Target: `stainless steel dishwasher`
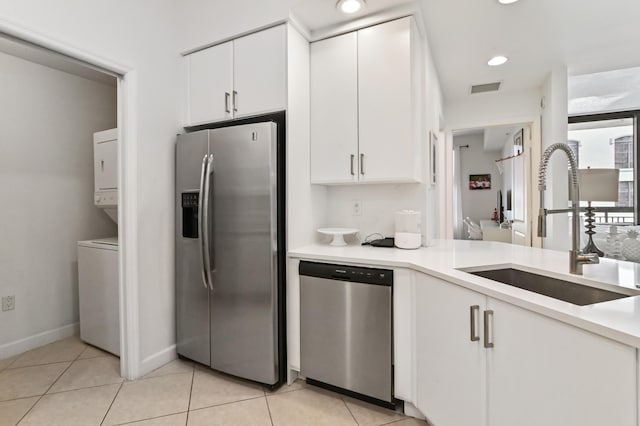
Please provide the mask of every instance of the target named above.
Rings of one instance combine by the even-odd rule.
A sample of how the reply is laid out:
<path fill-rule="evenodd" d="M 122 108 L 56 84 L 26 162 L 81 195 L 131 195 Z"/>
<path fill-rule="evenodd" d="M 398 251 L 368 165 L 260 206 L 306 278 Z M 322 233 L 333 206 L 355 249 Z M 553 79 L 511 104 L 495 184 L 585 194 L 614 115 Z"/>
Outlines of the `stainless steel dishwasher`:
<path fill-rule="evenodd" d="M 309 262 L 304 261 L 300 263 L 301 341 L 301 375 L 307 378 L 308 383 L 332 389 L 391 408 L 395 406 L 393 396 L 392 315 L 392 295 L 393 271 L 389 270 Z"/>

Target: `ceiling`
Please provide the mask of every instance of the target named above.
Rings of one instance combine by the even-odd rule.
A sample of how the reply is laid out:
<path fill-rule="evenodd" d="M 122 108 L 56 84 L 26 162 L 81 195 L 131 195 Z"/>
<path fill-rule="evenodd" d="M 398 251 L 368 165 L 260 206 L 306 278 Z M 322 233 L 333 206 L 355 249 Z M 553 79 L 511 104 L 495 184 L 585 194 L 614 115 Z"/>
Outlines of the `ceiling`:
<path fill-rule="evenodd" d="M 509 5 L 500 5 L 497 0 L 419 0 L 423 6 L 425 25 L 445 98 L 449 101 L 468 97 L 470 85 L 499 81 L 504 82 L 501 91 L 525 90 L 540 87 L 549 71 L 557 66 L 566 65 L 570 74 L 583 74 L 640 65 L 640 55 L 636 52 L 640 41 L 640 26 L 637 21 L 640 11 L 640 0 L 587 1 L 583 0 L 522 0 Z M 499 67 L 488 67 L 487 60 L 498 53 L 509 57 L 509 63 Z"/>
<path fill-rule="evenodd" d="M 501 92 L 539 89 L 550 70 L 566 64 L 570 74 L 575 75 L 640 66 L 640 54 L 636 54 L 640 39 L 640 26 L 637 21 L 640 11 L 640 0 L 589 1 L 585 0 L 521 0 L 511 5 L 500 5 L 497 0 L 367 0 L 367 9 L 351 17 L 340 14 L 335 8 L 336 0 L 302 0 L 291 9 L 292 14 L 311 31 L 312 39 L 320 38 L 332 30 L 348 29 L 348 22 L 354 20 L 366 21 L 366 17 L 399 8 L 420 8 L 445 99 L 449 102 L 479 95 L 469 95 L 471 85 L 502 81 Z M 498 67 L 488 67 L 487 60 L 499 53 L 510 58 L 506 64 Z"/>

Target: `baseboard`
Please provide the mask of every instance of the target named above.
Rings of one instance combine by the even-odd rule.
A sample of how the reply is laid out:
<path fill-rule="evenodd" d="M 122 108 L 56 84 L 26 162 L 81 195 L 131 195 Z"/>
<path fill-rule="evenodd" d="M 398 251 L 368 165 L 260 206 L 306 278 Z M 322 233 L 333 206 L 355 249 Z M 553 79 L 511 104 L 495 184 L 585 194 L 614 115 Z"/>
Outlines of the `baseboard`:
<path fill-rule="evenodd" d="M 79 335 L 79 323 L 77 322 L 65 326 L 43 332 L 24 338 L 11 342 L 0 345 L 0 359 L 11 357 L 32 349 L 69 337 L 76 335 Z"/>
<path fill-rule="evenodd" d="M 172 345 L 142 360 L 140 367 L 138 370 L 139 374 L 137 378 L 141 377 L 158 368 L 176 359 L 177 359 L 176 345 Z"/>
<path fill-rule="evenodd" d="M 404 411 L 405 415 L 416 418 L 424 420 L 426 420 L 425 416 L 412 404 L 405 401 L 404 406 Z"/>

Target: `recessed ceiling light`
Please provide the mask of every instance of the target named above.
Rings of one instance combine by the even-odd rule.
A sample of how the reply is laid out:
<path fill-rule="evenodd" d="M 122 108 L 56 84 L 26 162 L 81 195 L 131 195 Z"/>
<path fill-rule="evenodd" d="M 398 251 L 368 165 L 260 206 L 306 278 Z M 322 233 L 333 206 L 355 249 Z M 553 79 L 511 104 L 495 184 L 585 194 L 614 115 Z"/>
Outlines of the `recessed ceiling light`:
<path fill-rule="evenodd" d="M 339 0 L 336 5 L 339 10 L 346 14 L 351 14 L 355 13 L 364 8 L 365 4 L 365 0 Z"/>
<path fill-rule="evenodd" d="M 505 4 L 509 4 L 517 2 L 519 0 L 497 0 L 500 2 L 498 3 Z"/>
<path fill-rule="evenodd" d="M 504 56 L 495 56 L 488 61 L 488 65 L 491 66 L 496 66 L 501 65 L 507 62 L 508 60 L 508 58 Z"/>

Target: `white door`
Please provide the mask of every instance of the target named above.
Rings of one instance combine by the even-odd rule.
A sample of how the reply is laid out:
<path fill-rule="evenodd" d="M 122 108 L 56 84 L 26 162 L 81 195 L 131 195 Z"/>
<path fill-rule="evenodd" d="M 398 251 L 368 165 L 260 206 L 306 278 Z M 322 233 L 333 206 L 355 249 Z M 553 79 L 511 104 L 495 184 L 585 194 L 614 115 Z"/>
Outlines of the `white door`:
<path fill-rule="evenodd" d="M 360 171 L 360 181 L 409 181 L 414 179 L 414 154 L 412 107 L 412 79 L 411 18 L 403 18 L 358 31 L 358 79 L 359 101 L 359 150 L 361 158 Z"/>
<path fill-rule="evenodd" d="M 424 274 L 416 274 L 416 296 L 415 300 L 416 322 L 416 359 L 417 407 L 434 425 L 451 426 L 484 426 L 486 404 L 485 391 L 485 352 L 481 327 L 482 321 L 481 316 L 486 303 L 486 296 Z"/>
<path fill-rule="evenodd" d="M 592 426 L 612 425 L 621 426 L 631 426 L 636 424 L 636 353 L 635 349 L 503 302 L 488 298 L 488 308 L 494 311 L 492 322 L 494 347 L 487 350 L 488 406 L 488 423 L 492 426 L 565 426 L 569 425 Z"/>
<path fill-rule="evenodd" d="M 285 25 L 281 25 L 234 40 L 234 99 L 233 106 L 235 118 L 286 109 L 286 29 Z"/>
<path fill-rule="evenodd" d="M 356 32 L 312 43 L 310 48 L 311 64 L 311 179 L 311 183 L 349 183 L 358 181 L 358 135 L 357 34 Z"/>
<path fill-rule="evenodd" d="M 189 55 L 185 58 L 188 62 L 188 125 L 194 125 L 228 119 L 232 117 L 231 102 L 233 87 L 233 45 L 231 41 Z"/>

